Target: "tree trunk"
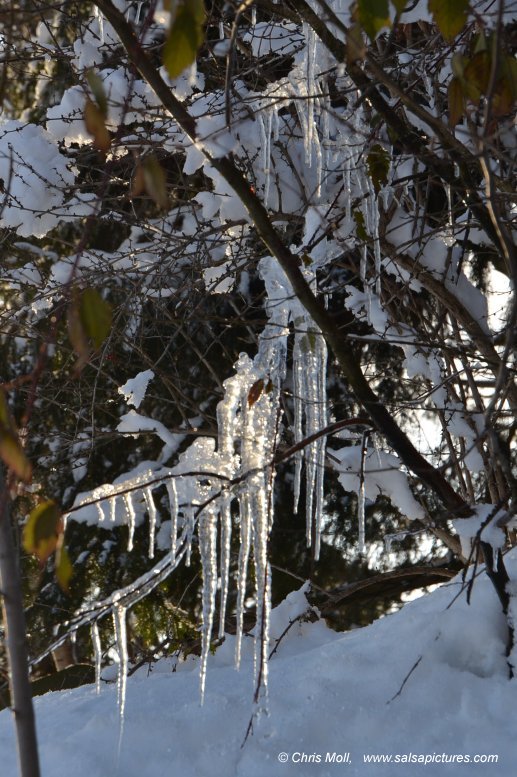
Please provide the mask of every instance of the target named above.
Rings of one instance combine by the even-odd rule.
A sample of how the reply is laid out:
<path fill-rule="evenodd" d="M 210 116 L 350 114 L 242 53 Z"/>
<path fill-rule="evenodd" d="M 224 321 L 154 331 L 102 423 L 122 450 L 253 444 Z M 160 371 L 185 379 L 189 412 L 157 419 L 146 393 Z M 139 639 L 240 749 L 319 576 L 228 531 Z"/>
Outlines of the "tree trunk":
<path fill-rule="evenodd" d="M 5 641 L 8 663 L 11 700 L 16 732 L 20 772 L 20 777 L 40 777 L 40 773 L 35 722 L 29 676 L 27 645 L 20 571 L 13 540 L 9 510 L 9 497 L 2 466 L 0 464 L 0 590 L 3 600 L 3 620 L 5 632 Z"/>

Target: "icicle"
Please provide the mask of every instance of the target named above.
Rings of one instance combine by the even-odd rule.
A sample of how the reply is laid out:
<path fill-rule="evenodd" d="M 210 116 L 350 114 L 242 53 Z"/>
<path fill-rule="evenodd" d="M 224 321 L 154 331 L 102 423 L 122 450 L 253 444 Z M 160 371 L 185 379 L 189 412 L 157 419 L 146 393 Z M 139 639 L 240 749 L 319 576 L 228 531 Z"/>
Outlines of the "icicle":
<path fill-rule="evenodd" d="M 110 521 L 115 524 L 116 518 L 116 497 L 113 497 L 109 499 L 110 514 Z"/>
<path fill-rule="evenodd" d="M 128 552 L 132 551 L 133 547 L 134 532 L 136 523 L 136 516 L 134 506 L 132 499 L 133 499 L 132 493 L 126 493 L 123 497 L 127 512 L 128 518 L 128 522 L 129 534 L 127 548 Z"/>
<path fill-rule="evenodd" d="M 235 663 L 238 670 L 240 666 L 244 616 L 244 609 L 246 593 L 247 576 L 247 572 L 251 538 L 250 514 L 248 494 L 243 492 L 239 496 L 240 526 L 240 541 L 238 565 L 237 588 L 236 625 Z"/>
<path fill-rule="evenodd" d="M 144 4 L 143 0 L 138 0 L 137 7 L 135 12 L 135 16 L 134 21 L 135 25 L 139 25 L 141 21 L 141 16 L 142 8 Z"/>
<path fill-rule="evenodd" d="M 216 514 L 210 510 L 202 514 L 199 523 L 199 547 L 201 559 L 203 578 L 202 607 L 203 615 L 201 662 L 200 673 L 200 683 L 201 705 L 204 701 L 206 678 L 206 670 L 213 625 L 215 606 L 215 599 L 217 587 L 217 566 L 216 543 L 217 534 L 216 521 Z"/>
<path fill-rule="evenodd" d="M 173 559 L 176 555 L 177 541 L 177 529 L 178 507 L 178 500 L 176 482 L 175 478 L 171 478 L 166 481 L 166 485 L 169 501 L 171 521 L 171 555 Z"/>
<path fill-rule="evenodd" d="M 224 40 L 225 38 L 224 29 L 224 25 L 222 21 L 220 21 L 219 24 L 219 38 L 220 40 Z"/>
<path fill-rule="evenodd" d="M 362 556 L 365 552 L 365 471 L 367 451 L 367 445 L 369 432 L 364 432 L 362 437 L 361 446 L 361 452 L 359 478 L 358 503 L 358 553 Z"/>
<path fill-rule="evenodd" d="M 102 12 L 96 7 L 94 7 L 94 13 L 97 18 L 99 29 L 99 34 L 100 44 L 102 47 L 105 43 L 104 32 L 104 24 L 103 26 L 104 18 Z"/>
<path fill-rule="evenodd" d="M 381 252 L 379 234 L 379 213 L 377 200 L 372 183 L 368 177 L 368 192 L 366 210 L 366 230 L 371 236 L 373 241 L 374 255 L 375 288 L 375 292 L 379 298 L 381 294 Z"/>
<path fill-rule="evenodd" d="M 103 507 L 103 502 L 99 500 L 96 504 L 96 507 L 98 515 L 98 522 L 101 523 L 105 521 L 106 516 Z"/>
<path fill-rule="evenodd" d="M 148 557 L 153 560 L 154 554 L 155 537 L 157 513 L 153 497 L 151 488 L 148 487 L 143 490 L 144 498 L 146 503 L 149 519 L 149 544 Z"/>
<path fill-rule="evenodd" d="M 101 672 L 102 653 L 102 649 L 97 619 L 91 623 L 91 636 L 94 654 L 95 670 L 95 682 L 97 695 L 100 695 Z"/>
<path fill-rule="evenodd" d="M 223 639 L 225 631 L 225 620 L 229 581 L 230 557 L 232 527 L 231 504 L 232 498 L 230 494 L 224 494 L 221 500 L 220 514 L 221 536 L 220 559 L 220 573 L 221 583 L 220 606 L 219 638 Z"/>
<path fill-rule="evenodd" d="M 257 23 L 257 12 L 256 5 L 252 5 L 251 18 L 251 27 L 255 27 Z"/>
<path fill-rule="evenodd" d="M 269 598 L 267 550 L 269 534 L 269 525 L 268 494 L 266 474 L 263 470 L 253 478 L 253 483 L 248 483 L 251 490 L 251 509 L 253 533 L 253 553 L 255 570 L 256 590 L 256 614 L 254 664 L 254 675 L 259 687 L 267 692 L 267 668 L 269 633 Z"/>
<path fill-rule="evenodd" d="M 321 334 L 316 336 L 315 382 L 316 398 L 315 417 L 314 421 L 315 431 L 325 428 L 328 422 L 326 391 L 327 349 L 325 341 Z M 324 482 L 326 447 L 326 438 L 321 436 L 314 444 L 316 449 L 315 453 L 316 465 L 314 524 L 314 560 L 319 561 L 321 538 L 321 528 L 324 504 Z"/>
<path fill-rule="evenodd" d="M 192 540 L 194 528 L 194 512 L 191 506 L 187 506 L 184 513 L 185 517 L 186 529 L 186 542 L 187 546 L 185 560 L 185 565 L 190 568 L 191 560 Z"/>
<path fill-rule="evenodd" d="M 303 361 L 301 351 L 301 338 L 306 336 L 296 332 L 295 336 L 293 374 L 294 394 L 293 398 L 294 410 L 294 434 L 295 442 L 300 442 L 303 438 L 302 420 L 303 416 L 303 405 L 302 401 L 304 381 L 303 372 Z M 295 453 L 294 502 L 293 508 L 295 515 L 298 510 L 301 483 L 301 472 L 304 454 L 303 449 Z M 300 321 L 295 321 L 295 326 L 299 325 Z"/>
<path fill-rule="evenodd" d="M 279 139 L 280 129 L 280 119 L 278 111 L 278 107 L 275 103 L 271 108 L 272 118 L 272 133 L 273 139 L 276 143 Z"/>
<path fill-rule="evenodd" d="M 314 98 L 316 94 L 316 88 L 315 69 L 316 63 L 315 58 L 316 50 L 316 36 L 314 30 L 305 23 L 303 24 L 304 34 L 306 42 L 307 56 L 307 90 L 308 94 L 307 105 L 307 133 L 305 139 L 305 152 L 307 165 L 311 167 L 313 141 L 316 139 L 316 130 L 314 114 Z"/>
<path fill-rule="evenodd" d="M 258 118 L 261 138 L 262 152 L 262 164 L 264 175 L 264 205 L 267 206 L 270 184 L 270 161 L 271 147 L 270 149 L 272 118 L 271 113 L 263 108 L 258 111 Z"/>
<path fill-rule="evenodd" d="M 294 363 L 293 368 L 295 393 L 294 412 L 294 427 L 295 441 L 299 442 L 327 426 L 326 375 L 327 351 L 325 341 L 311 320 L 301 327 L 296 336 L 293 354 Z M 306 491 L 306 535 L 308 547 L 314 542 L 314 551 L 315 559 L 319 558 L 320 542 L 320 530 L 323 508 L 323 485 L 325 454 L 326 447 L 325 438 L 321 437 L 304 448 Z M 297 507 L 300 487 L 302 455 L 295 458 L 295 506 Z M 305 409 L 305 424 L 303 428 L 302 419 L 303 409 Z"/>
<path fill-rule="evenodd" d="M 126 609 L 123 605 L 115 604 L 113 611 L 113 619 L 117 650 L 119 657 L 119 663 L 117 683 L 117 697 L 120 721 L 118 751 L 119 756 L 122 741 L 125 718 L 126 688 L 127 683 L 128 663 L 126 621 Z"/>

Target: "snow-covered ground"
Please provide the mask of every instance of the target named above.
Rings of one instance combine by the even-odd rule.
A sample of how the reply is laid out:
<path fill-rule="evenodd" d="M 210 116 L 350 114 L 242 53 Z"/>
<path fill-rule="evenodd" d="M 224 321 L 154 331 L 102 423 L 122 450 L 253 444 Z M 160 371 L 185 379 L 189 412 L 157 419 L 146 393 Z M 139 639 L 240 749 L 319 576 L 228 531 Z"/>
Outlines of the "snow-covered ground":
<path fill-rule="evenodd" d="M 504 656 L 506 632 L 500 606 L 484 574 L 475 583 L 471 605 L 467 604 L 458 579 L 404 606 L 402 610 L 360 630 L 339 634 L 328 629 L 323 621 L 295 623 L 281 641 L 270 662 L 269 713 L 255 720 L 253 734 L 243 743 L 252 711 L 253 681 L 252 639 L 245 640 L 241 670 L 234 670 L 232 636 L 209 660 L 205 704 L 200 706 L 197 658 L 175 667 L 169 659 L 158 663 L 150 674 L 142 669 L 128 680 L 124 727 L 117 772 L 117 754 L 119 725 L 116 684 L 104 683 L 99 697 L 92 685 L 35 699 L 43 777 L 104 777 L 115 774 L 131 777 L 272 777 L 357 775 L 387 777 L 434 777 L 515 776 L 517 755 L 516 718 L 517 680 L 510 681 Z M 1 777 L 17 776 L 13 726 L 8 710 L 0 714 Z M 290 619 L 303 609 L 304 593 L 296 592 L 272 613 L 272 647 Z M 365 762 L 365 756 L 391 756 L 392 762 Z M 517 555 L 515 551 L 508 568 L 517 572 Z M 473 761 L 496 755 L 497 763 Z"/>

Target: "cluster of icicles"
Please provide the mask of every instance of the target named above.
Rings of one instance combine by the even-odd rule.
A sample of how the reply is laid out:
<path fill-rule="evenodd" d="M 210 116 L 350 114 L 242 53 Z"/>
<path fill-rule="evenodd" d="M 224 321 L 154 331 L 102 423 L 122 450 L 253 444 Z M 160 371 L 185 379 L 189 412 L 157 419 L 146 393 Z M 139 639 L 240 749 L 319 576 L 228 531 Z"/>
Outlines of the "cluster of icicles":
<path fill-rule="evenodd" d="M 256 623 L 254 633 L 255 651 L 254 672 L 260 699 L 267 695 L 270 594 L 270 577 L 267 549 L 274 513 L 275 454 L 282 422 L 280 393 L 287 371 L 288 337 L 294 326 L 293 366 L 294 386 L 293 394 L 295 443 L 323 429 L 327 422 L 325 383 L 327 354 L 324 339 L 294 298 L 289 283 L 275 261 L 268 257 L 261 261 L 260 270 L 268 292 L 268 322 L 261 337 L 255 360 L 242 353 L 235 367 L 235 374 L 224 382 L 225 394 L 217 409 L 219 436 L 217 446 L 212 438 L 197 438 L 172 469 L 149 470 L 116 485 L 103 485 L 72 509 L 97 508 L 99 523 L 115 523 L 123 506 L 129 534 L 128 550 L 132 549 L 135 525 L 145 509 L 149 525 L 149 558 L 154 558 L 158 512 L 153 491 L 165 487 L 169 501 L 171 550 L 144 575 L 104 600 L 83 606 L 68 625 L 70 632 L 90 623 L 96 670 L 96 687 L 100 688 L 102 652 L 98 620 L 111 614 L 119 657 L 118 692 L 120 711 L 123 718 L 128 660 L 126 642 L 126 612 L 173 572 L 182 560 L 189 564 L 193 539 L 196 535 L 202 566 L 202 646 L 200 666 L 201 700 L 204 696 L 207 664 L 214 624 L 218 588 L 219 619 L 218 636 L 223 638 L 230 577 L 230 550 L 233 530 L 239 531 L 239 554 L 237 565 L 236 641 L 235 660 L 237 668 L 240 663 L 249 563 L 253 558 L 255 583 Z M 305 460 L 307 529 L 308 544 L 314 543 L 314 555 L 318 556 L 323 497 L 324 436 L 297 452 L 295 464 L 295 503 L 299 497 L 302 468 Z"/>

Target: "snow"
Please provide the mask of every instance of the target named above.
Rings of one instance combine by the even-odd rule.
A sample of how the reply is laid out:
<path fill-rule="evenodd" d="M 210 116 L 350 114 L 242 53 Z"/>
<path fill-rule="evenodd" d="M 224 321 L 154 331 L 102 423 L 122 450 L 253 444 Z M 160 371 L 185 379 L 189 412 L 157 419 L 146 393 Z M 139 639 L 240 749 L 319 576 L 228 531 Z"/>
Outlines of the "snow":
<path fill-rule="evenodd" d="M 423 509 L 412 495 L 406 474 L 400 469 L 401 462 L 394 454 L 369 448 L 364 458 L 364 486 L 366 498 L 373 501 L 381 494 L 385 494 L 402 513 L 411 518 L 421 518 L 424 514 Z M 359 494 L 361 487 L 361 476 L 362 445 L 352 445 L 338 450 L 332 450 L 331 461 L 339 473 L 339 482 L 346 491 L 354 491 Z"/>
<path fill-rule="evenodd" d="M 172 774 L 184 777 L 300 777 L 333 777 L 339 773 L 360 776 L 398 777 L 407 773 L 414 777 L 471 777 L 476 774 L 497 777 L 514 777 L 515 745 L 514 717 L 516 681 L 510 681 L 504 656 L 506 633 L 500 606 L 485 575 L 476 578 L 469 607 L 459 578 L 367 627 L 342 634 L 330 631 L 322 621 L 306 622 L 294 620 L 304 611 L 303 591 L 296 592 L 271 613 L 271 649 L 277 646 L 270 662 L 268 714 L 253 718 L 253 732 L 242 746 L 252 711 L 252 651 L 249 638 L 244 640 L 241 671 L 233 669 L 234 637 L 230 636 L 209 660 L 204 707 L 199 706 L 198 671 L 200 659 L 164 659 L 151 669 L 143 667 L 127 680 L 123 733 L 117 772 L 117 688 L 104 680 L 98 697 L 94 685 L 35 698 L 43 777 L 105 777 L 107 772 L 132 777 L 161 777 Z M 2 754 L 2 776 L 13 777 L 17 774 L 13 723 L 8 711 L 0 712 L 0 750 Z M 441 755 L 498 756 L 497 764 L 439 763 Z M 364 763 L 364 755 L 398 756 L 399 763 Z M 349 754 L 349 763 L 338 764 L 333 754 Z M 508 562 L 515 575 L 517 553 Z"/>
<path fill-rule="evenodd" d="M 26 124 L 13 120 L 4 121 L 0 120 L 0 176 L 9 195 L 2 198 L 2 227 L 13 227 L 19 235 L 41 237 L 57 225 L 59 220 L 54 211 L 63 205 L 65 198 L 65 188 L 73 185 L 75 177 L 66 160 L 60 153 L 51 136 L 42 128 L 33 124 Z"/>
<path fill-rule="evenodd" d="M 473 542 L 479 534 L 480 540 L 491 545 L 495 552 L 504 548 L 506 541 L 505 531 L 496 524 L 502 514 L 496 505 L 486 504 L 479 504 L 474 508 L 475 516 L 464 519 L 459 519 L 452 521 L 455 531 L 458 535 L 461 542 L 462 552 L 465 557 L 469 558 L 472 551 Z"/>
<path fill-rule="evenodd" d="M 137 410 L 145 396 L 149 383 L 154 377 L 154 373 L 151 369 L 138 373 L 133 379 L 129 379 L 123 386 L 118 387 L 118 393 L 124 396 L 127 403 L 133 405 Z"/>

